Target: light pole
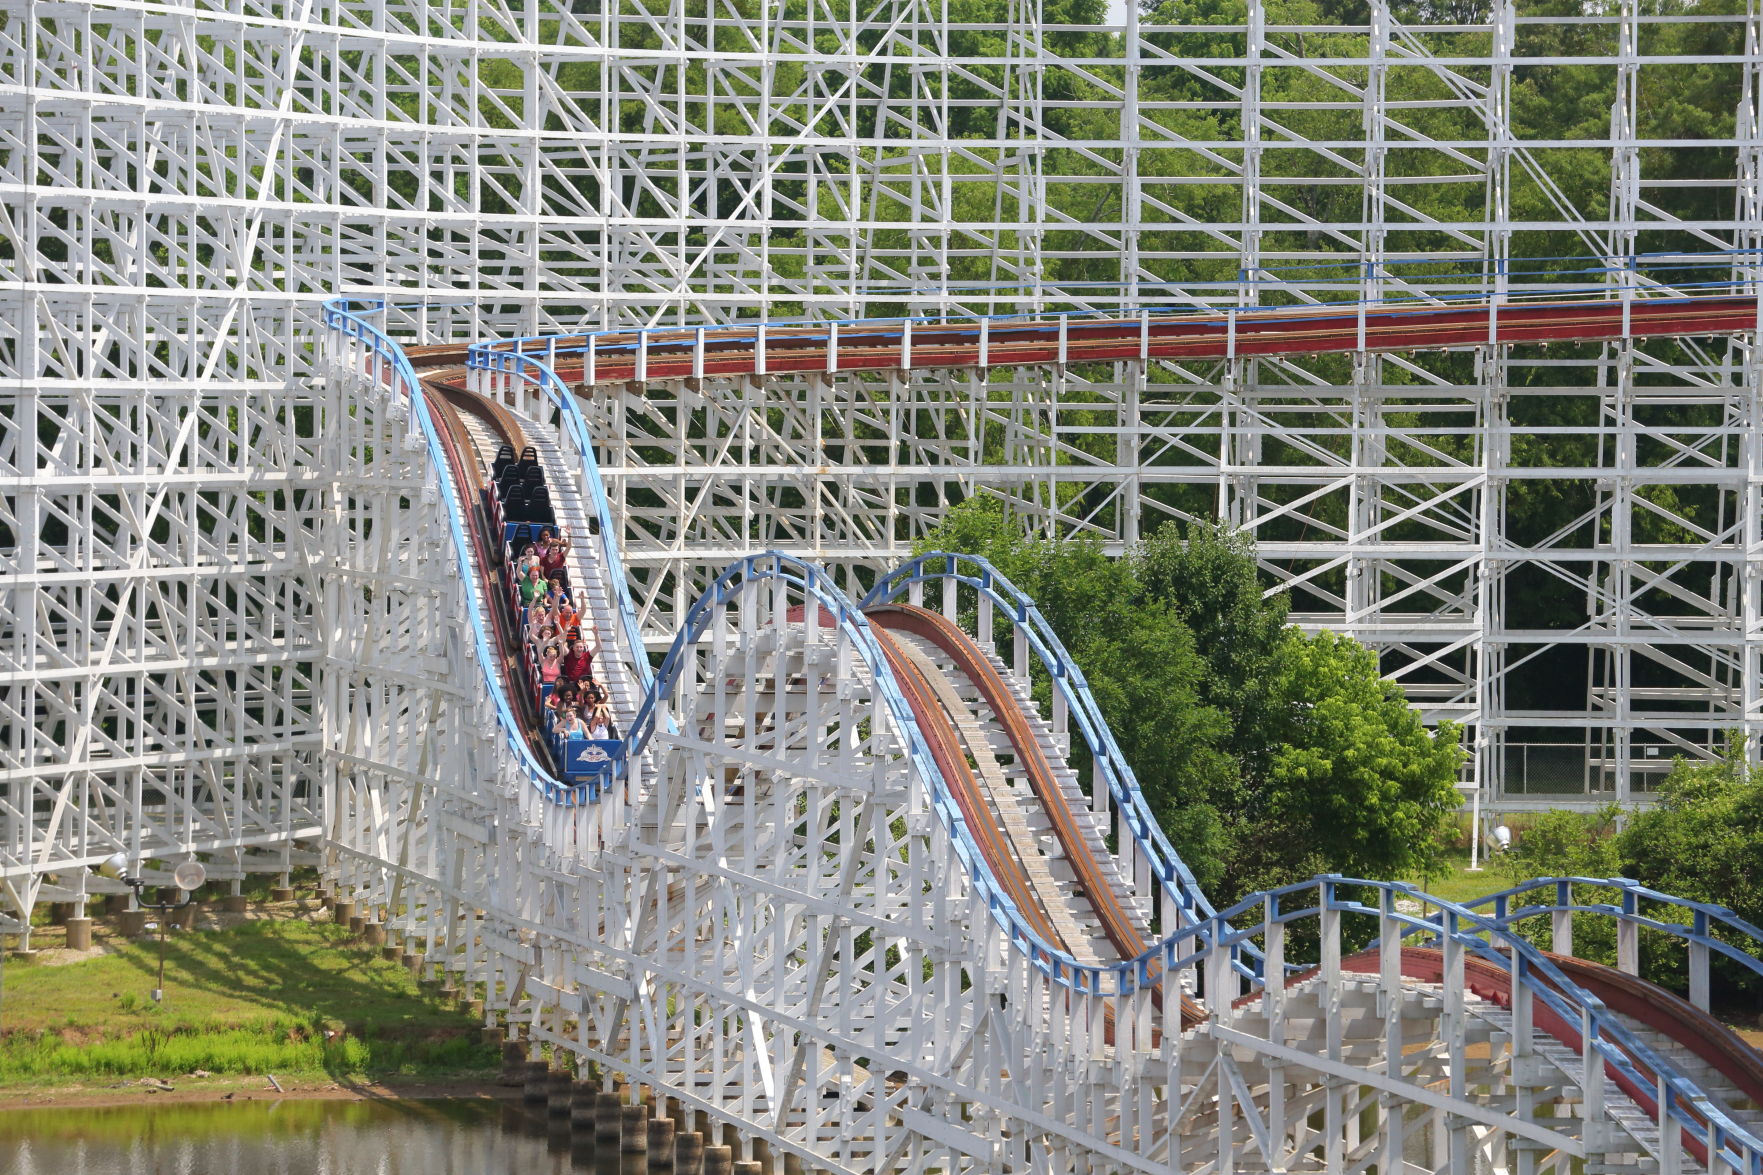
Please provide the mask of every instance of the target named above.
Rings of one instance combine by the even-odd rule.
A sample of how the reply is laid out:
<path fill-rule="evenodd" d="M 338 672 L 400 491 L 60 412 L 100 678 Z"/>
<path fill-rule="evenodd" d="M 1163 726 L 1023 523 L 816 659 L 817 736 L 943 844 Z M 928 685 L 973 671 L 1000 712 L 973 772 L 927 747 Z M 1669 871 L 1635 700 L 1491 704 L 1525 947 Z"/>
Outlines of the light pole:
<path fill-rule="evenodd" d="M 197 861 L 188 861 L 176 866 L 173 875 L 174 884 L 180 892 L 178 900 L 173 902 L 148 902 L 143 899 L 143 891 L 147 883 L 129 870 L 127 858 L 119 852 L 106 859 L 99 867 L 99 874 L 122 882 L 133 889 L 137 906 L 158 910 L 159 949 L 157 986 L 152 991 L 152 999 L 157 1003 L 163 1000 L 166 927 L 169 913 L 190 903 L 194 891 L 204 883 L 206 875 L 204 867 Z"/>

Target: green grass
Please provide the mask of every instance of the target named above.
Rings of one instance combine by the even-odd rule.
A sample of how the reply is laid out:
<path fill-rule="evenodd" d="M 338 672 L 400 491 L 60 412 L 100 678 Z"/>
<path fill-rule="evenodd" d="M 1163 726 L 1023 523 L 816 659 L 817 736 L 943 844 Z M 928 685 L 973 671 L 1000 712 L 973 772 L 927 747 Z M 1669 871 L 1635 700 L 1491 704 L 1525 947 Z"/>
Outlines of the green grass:
<path fill-rule="evenodd" d="M 1404 879 L 1426 892 L 1445 901 L 1466 902 L 1508 888 L 1509 884 L 1504 875 L 1487 865 L 1487 860 L 1483 858 L 1483 868 L 1476 873 L 1469 870 L 1470 857 L 1466 851 L 1448 859 L 1448 872 L 1428 878 L 1413 877 Z"/>
<path fill-rule="evenodd" d="M 65 965 L 7 963 L 0 1012 L 0 1085 L 97 1077 L 168 1076 L 204 1069 L 218 1074 L 438 1075 L 492 1070 L 499 1061 L 494 1050 L 479 1044 L 476 1019 L 424 992 L 406 969 L 354 944 L 346 928 L 326 923 L 262 920 L 223 931 L 173 934 L 166 944 L 165 1001 L 156 1006 L 148 994 L 157 983 L 158 947 L 154 942 L 132 943 L 112 955 Z"/>

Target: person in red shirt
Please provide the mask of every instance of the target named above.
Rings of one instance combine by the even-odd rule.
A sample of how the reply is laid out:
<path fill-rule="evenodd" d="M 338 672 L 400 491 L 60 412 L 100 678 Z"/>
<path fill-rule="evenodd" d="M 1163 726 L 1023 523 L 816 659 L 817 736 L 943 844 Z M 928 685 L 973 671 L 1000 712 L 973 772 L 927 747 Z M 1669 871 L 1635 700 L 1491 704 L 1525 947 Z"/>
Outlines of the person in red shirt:
<path fill-rule="evenodd" d="M 562 532 L 540 551 L 540 565 L 543 574 L 548 578 L 555 572 L 562 571 L 566 569 L 566 557 L 569 545 Z"/>
<path fill-rule="evenodd" d="M 591 680 L 593 659 L 600 646 L 596 635 L 593 649 L 589 650 L 585 641 L 579 638 L 571 643 L 570 650 L 563 659 L 561 667 L 561 676 L 566 680 L 574 681 Z"/>

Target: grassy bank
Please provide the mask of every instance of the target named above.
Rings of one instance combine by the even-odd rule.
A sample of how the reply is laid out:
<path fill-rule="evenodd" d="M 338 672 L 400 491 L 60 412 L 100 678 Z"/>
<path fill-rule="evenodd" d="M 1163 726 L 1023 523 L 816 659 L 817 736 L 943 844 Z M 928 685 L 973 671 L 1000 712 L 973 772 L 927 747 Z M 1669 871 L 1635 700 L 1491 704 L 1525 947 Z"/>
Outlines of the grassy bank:
<path fill-rule="evenodd" d="M 72 962 L 6 962 L 0 1006 L 0 1088 L 207 1073 L 360 1080 L 457 1078 L 491 1073 L 500 1063 L 496 1051 L 480 1043 L 476 1019 L 421 988 L 407 970 L 359 944 L 346 928 L 293 915 L 255 919 L 217 929 L 172 933 L 165 947 L 165 1001 L 156 1005 L 149 996 L 157 982 L 158 944 L 99 938 L 109 952 Z"/>

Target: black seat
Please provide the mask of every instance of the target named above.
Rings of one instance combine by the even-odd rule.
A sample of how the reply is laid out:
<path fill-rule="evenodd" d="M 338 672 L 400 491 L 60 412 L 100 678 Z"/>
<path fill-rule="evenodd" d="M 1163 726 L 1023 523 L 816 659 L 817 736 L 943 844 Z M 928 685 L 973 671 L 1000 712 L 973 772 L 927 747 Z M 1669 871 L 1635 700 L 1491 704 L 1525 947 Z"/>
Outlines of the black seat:
<path fill-rule="evenodd" d="M 504 470 L 515 463 L 515 455 L 512 445 L 504 443 L 499 448 L 491 467 L 492 481 L 500 478 Z"/>

